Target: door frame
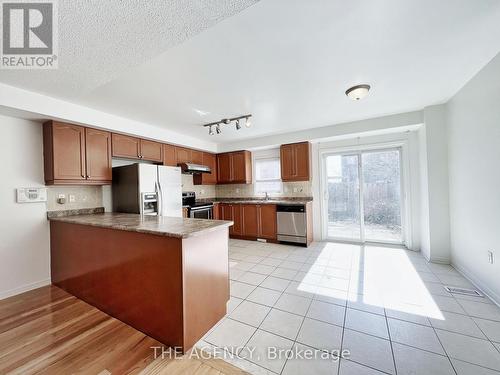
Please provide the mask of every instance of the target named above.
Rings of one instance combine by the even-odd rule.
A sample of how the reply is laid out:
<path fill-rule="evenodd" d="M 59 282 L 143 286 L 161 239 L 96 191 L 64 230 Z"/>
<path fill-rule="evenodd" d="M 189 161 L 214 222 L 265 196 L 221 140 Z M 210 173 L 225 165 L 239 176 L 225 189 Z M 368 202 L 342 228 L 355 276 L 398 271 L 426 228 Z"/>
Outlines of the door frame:
<path fill-rule="evenodd" d="M 408 139 L 399 141 L 375 143 L 343 147 L 330 147 L 319 150 L 320 209 L 321 231 L 321 237 L 323 241 L 346 242 L 360 244 L 372 243 L 377 244 L 383 244 L 402 245 L 408 248 L 412 248 L 411 195 L 410 172 L 409 149 Z M 393 149 L 400 149 L 400 157 L 401 201 L 401 214 L 402 236 L 402 242 L 388 241 L 366 241 L 364 238 L 364 227 L 363 223 L 364 219 L 363 210 L 363 179 L 361 167 L 361 153 L 369 151 L 377 151 L 390 150 Z M 326 156 L 333 155 L 348 155 L 359 154 L 358 167 L 359 180 L 360 222 L 361 238 L 359 241 L 333 237 L 328 237 L 328 227 L 327 198 L 326 181 L 327 177 L 326 168 Z"/>

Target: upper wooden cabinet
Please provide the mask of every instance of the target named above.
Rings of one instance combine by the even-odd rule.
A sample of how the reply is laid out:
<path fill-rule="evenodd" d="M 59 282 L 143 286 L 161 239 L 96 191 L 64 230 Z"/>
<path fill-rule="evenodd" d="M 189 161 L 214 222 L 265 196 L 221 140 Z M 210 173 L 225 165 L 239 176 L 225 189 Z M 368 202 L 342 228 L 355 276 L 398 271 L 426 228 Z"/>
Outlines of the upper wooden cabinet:
<path fill-rule="evenodd" d="M 163 144 L 163 164 L 167 166 L 177 166 L 176 153 L 175 151 L 176 147 L 172 145 L 167 144 Z"/>
<path fill-rule="evenodd" d="M 141 159 L 150 161 L 163 162 L 163 153 L 162 144 L 158 142 L 147 140 L 125 135 L 113 133 L 112 136 L 112 156 L 133 159 Z"/>
<path fill-rule="evenodd" d="M 216 155 L 214 154 L 203 152 L 202 155 L 202 159 L 200 164 L 210 167 L 212 173 L 208 173 L 194 174 L 193 177 L 193 181 L 194 185 L 212 185 L 217 184 L 217 166 Z"/>
<path fill-rule="evenodd" d="M 45 183 L 50 184 L 109 184 L 111 180 L 111 133 L 60 122 L 48 121 L 43 126 Z"/>
<path fill-rule="evenodd" d="M 175 150 L 175 155 L 177 164 L 182 163 L 191 163 L 192 161 L 192 150 L 187 148 L 181 147 L 177 147 L 176 145 Z"/>
<path fill-rule="evenodd" d="M 205 154 L 201 151 L 195 150 L 191 150 L 191 163 L 201 165 L 203 164 L 203 154 Z"/>
<path fill-rule="evenodd" d="M 88 128 L 85 129 L 86 149 L 86 176 L 88 180 L 103 181 L 112 181 L 112 168 L 111 145 L 111 133 L 104 131 Z"/>
<path fill-rule="evenodd" d="M 280 150 L 281 176 L 282 180 L 286 182 L 293 181 L 306 181 L 310 180 L 310 142 L 302 142 L 298 143 L 281 145 Z"/>
<path fill-rule="evenodd" d="M 163 148 L 161 143 L 149 140 L 141 139 L 140 142 L 140 158 L 145 160 L 159 162 L 163 162 Z"/>
<path fill-rule="evenodd" d="M 112 157 L 119 157 L 135 159 L 140 159 L 140 139 L 138 138 L 124 135 L 113 133 L 112 136 Z"/>
<path fill-rule="evenodd" d="M 252 172 L 251 153 L 248 151 L 238 151 L 236 152 L 232 152 L 220 154 L 217 155 L 217 182 L 220 184 L 250 184 L 252 181 Z"/>

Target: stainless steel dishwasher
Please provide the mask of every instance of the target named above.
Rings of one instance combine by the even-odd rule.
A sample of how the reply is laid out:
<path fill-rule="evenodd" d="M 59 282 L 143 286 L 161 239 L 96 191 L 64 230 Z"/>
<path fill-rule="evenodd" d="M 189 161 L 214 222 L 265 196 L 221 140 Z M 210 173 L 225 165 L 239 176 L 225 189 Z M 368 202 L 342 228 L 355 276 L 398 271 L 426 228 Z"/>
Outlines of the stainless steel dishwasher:
<path fill-rule="evenodd" d="M 277 205 L 277 240 L 287 242 L 303 244 L 307 244 L 307 225 L 305 205 L 291 205 Z"/>

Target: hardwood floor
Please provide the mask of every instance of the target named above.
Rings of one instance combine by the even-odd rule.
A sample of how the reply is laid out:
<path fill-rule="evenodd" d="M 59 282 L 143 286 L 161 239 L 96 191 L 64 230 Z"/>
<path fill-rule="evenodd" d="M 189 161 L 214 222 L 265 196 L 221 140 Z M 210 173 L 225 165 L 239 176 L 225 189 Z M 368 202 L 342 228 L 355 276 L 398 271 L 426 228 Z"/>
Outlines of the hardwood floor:
<path fill-rule="evenodd" d="M 219 359 L 200 359 L 183 357 L 179 359 L 161 358 L 154 359 L 154 346 L 163 347 L 162 344 L 118 320 L 113 318 L 90 305 L 54 286 L 47 286 L 0 301 L 0 374 L 97 374 L 101 375 L 118 374 L 152 374 L 241 375 L 246 373 Z"/>

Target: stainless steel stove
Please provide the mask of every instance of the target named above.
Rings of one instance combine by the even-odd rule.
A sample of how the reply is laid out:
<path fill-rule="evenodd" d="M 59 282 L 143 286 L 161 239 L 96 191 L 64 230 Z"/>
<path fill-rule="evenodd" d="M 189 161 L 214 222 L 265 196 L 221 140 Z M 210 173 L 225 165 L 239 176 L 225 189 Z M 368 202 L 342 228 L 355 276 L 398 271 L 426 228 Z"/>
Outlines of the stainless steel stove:
<path fill-rule="evenodd" d="M 195 192 L 182 192 L 182 203 L 184 207 L 188 207 L 188 217 L 191 218 L 209 219 L 213 219 L 213 203 L 209 202 L 196 202 L 196 196 Z"/>

